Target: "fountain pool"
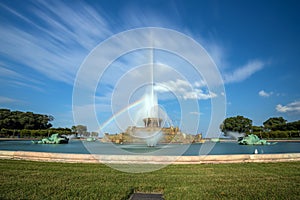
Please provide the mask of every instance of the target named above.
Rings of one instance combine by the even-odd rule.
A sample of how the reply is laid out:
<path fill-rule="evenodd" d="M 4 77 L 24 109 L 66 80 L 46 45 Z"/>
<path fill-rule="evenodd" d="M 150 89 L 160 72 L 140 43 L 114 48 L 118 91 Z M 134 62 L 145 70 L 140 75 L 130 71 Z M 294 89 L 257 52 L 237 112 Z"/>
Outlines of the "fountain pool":
<path fill-rule="evenodd" d="M 30 141 L 18 140 L 2 140 L 0 143 L 0 151 L 19 151 L 42 152 L 60 153 L 81 154 L 90 154 L 90 151 L 86 148 L 87 144 L 89 149 L 93 149 L 92 154 L 109 155 L 178 155 L 178 151 L 186 149 L 182 155 L 185 156 L 198 156 L 201 148 L 205 147 L 205 145 L 211 145 L 209 142 L 201 144 L 159 144 L 154 147 L 149 147 L 145 144 L 125 144 L 119 145 L 108 143 L 102 143 L 98 141 L 94 142 L 89 142 L 77 140 L 70 140 L 68 144 L 34 144 Z M 263 145 L 259 146 L 255 145 L 240 145 L 236 142 L 221 142 L 219 143 L 215 143 L 208 155 L 221 155 L 244 154 L 253 154 L 256 148 L 259 154 L 270 154 L 293 153 L 300 153 L 300 142 L 279 142 L 275 145 Z M 162 149 L 165 151 L 160 151 Z"/>

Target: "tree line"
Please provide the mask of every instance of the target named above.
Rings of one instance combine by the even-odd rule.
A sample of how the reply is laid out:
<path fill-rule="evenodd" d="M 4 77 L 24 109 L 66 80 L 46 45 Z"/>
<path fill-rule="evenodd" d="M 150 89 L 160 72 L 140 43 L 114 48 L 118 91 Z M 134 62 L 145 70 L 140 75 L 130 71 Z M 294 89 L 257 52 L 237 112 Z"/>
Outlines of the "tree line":
<path fill-rule="evenodd" d="M 79 137 L 97 136 L 98 134 L 96 131 L 91 133 L 87 131 L 87 127 L 83 125 L 72 126 L 71 128 L 52 128 L 52 124 L 50 122 L 54 120 L 54 117 L 50 115 L 38 114 L 31 112 L 12 111 L 8 109 L 0 109 L 0 137 L 46 137 L 54 133 L 57 133 L 65 135 L 69 135 L 73 134 Z M 252 125 L 252 120 L 243 116 L 238 116 L 226 118 L 220 126 L 221 131 L 224 133 L 225 137 L 229 131 L 248 134 L 252 133 L 257 135 L 263 138 L 277 138 L 300 137 L 300 120 L 292 122 L 288 122 L 284 118 L 280 117 L 274 117 L 270 118 L 264 122 L 262 126 L 256 126 Z"/>
<path fill-rule="evenodd" d="M 30 129 L 34 130 L 39 129 L 47 129 L 53 126 L 49 122 L 54 120 L 54 117 L 50 115 L 38 114 L 31 112 L 12 111 L 8 109 L 0 109 L 0 129 L 15 129 L 19 130 L 24 129 Z"/>
<path fill-rule="evenodd" d="M 25 138 L 35 138 L 48 137 L 52 134 L 59 133 L 57 134 L 64 135 L 68 135 L 73 134 L 70 128 L 58 128 L 40 129 L 35 130 L 31 129 L 9 129 L 3 128 L 1 129 L 0 130 L 0 137 L 9 137 L 16 138 L 14 137 Z"/>
<path fill-rule="evenodd" d="M 221 131 L 223 132 L 226 137 L 228 132 L 234 132 L 250 134 L 251 133 L 255 134 L 261 137 L 262 138 L 281 138 L 296 137 L 300 137 L 300 120 L 292 122 L 288 122 L 282 117 L 272 117 L 265 121 L 262 126 L 253 126 L 252 124 L 252 120 L 243 116 L 238 116 L 226 118 L 220 126 Z"/>
<path fill-rule="evenodd" d="M 71 128 L 53 128 L 50 122 L 54 120 L 54 117 L 50 115 L 40 114 L 35 113 L 31 112 L 13 111 L 6 109 L 0 109 L 0 137 L 47 137 L 54 133 L 58 133 L 62 135 L 69 135 L 73 134 L 77 137 L 84 136 L 84 137 L 91 136 L 98 136 L 98 133 L 94 132 L 91 133 L 87 131 L 87 127 L 83 125 L 72 126 Z"/>

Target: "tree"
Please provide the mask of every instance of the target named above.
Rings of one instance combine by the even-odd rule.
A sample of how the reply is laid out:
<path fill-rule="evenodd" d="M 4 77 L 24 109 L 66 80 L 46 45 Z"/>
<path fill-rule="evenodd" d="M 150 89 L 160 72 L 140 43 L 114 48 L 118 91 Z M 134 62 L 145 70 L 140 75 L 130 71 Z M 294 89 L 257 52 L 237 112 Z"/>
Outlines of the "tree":
<path fill-rule="evenodd" d="M 78 126 L 73 127 L 75 126 L 72 126 L 72 131 L 75 127 L 76 138 L 78 135 L 86 135 L 87 131 L 87 127 L 83 125 L 76 125 Z"/>
<path fill-rule="evenodd" d="M 287 122 L 288 121 L 281 117 L 274 117 L 270 118 L 263 123 L 263 124 L 265 128 L 265 129 L 270 130 L 274 130 L 272 131 L 279 130 L 286 130 L 287 127 L 286 126 Z"/>
<path fill-rule="evenodd" d="M 76 133 L 76 126 L 73 125 L 71 128 L 72 132 Z"/>
<path fill-rule="evenodd" d="M 19 130 L 24 129 L 30 129 L 34 130 L 41 129 L 47 129 L 53 126 L 49 122 L 54 120 L 54 116 L 49 115 L 36 114 L 32 112 L 10 111 L 9 109 L 0 109 L 0 129 L 4 128 L 9 129 L 15 129 Z"/>
<path fill-rule="evenodd" d="M 287 130 L 290 130 L 288 131 L 292 130 L 296 131 L 300 131 L 300 120 L 293 122 L 291 122 L 287 123 Z"/>
<path fill-rule="evenodd" d="M 91 136 L 93 137 L 97 137 L 99 135 L 98 132 L 91 132 Z"/>
<path fill-rule="evenodd" d="M 221 131 L 225 134 L 223 135 L 227 135 L 227 132 L 232 131 L 232 132 L 245 133 L 249 133 L 252 128 L 252 120 L 249 119 L 242 116 L 235 116 L 237 117 L 232 117 L 226 118 L 220 126 Z"/>

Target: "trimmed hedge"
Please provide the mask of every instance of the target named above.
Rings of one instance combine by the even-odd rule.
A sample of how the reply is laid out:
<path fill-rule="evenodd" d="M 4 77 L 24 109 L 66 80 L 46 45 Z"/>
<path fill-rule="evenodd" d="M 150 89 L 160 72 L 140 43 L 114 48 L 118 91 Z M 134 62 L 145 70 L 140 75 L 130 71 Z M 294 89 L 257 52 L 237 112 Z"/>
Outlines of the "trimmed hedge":
<path fill-rule="evenodd" d="M 17 137 L 22 138 L 34 138 L 47 137 L 51 135 L 52 134 L 57 133 L 62 135 L 66 135 L 73 134 L 70 129 L 52 129 L 34 130 L 30 130 L 26 129 L 18 130 L 8 129 L 2 128 L 0 131 L 0 137 L 4 137 L 13 138 Z"/>
<path fill-rule="evenodd" d="M 261 138 L 268 138 L 266 139 L 273 138 L 291 138 L 300 137 L 300 132 L 298 131 L 282 131 L 277 130 L 277 131 L 261 132 L 254 132 L 252 133 L 260 137 Z"/>

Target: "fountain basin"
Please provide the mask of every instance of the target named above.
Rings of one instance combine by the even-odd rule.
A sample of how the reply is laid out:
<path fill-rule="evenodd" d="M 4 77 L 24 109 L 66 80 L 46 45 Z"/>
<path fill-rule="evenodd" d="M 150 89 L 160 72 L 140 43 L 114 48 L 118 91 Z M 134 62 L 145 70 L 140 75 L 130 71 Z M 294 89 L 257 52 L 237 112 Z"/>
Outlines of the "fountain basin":
<path fill-rule="evenodd" d="M 165 151 L 160 155 L 169 156 L 178 155 L 175 150 L 181 148 L 187 149 L 184 153 L 179 155 L 188 156 L 200 156 L 200 149 L 212 144 L 214 146 L 208 154 L 211 155 L 221 155 L 244 154 L 253 154 L 256 148 L 259 154 L 269 154 L 292 153 L 300 153 L 300 142 L 295 141 L 291 142 L 279 142 L 275 145 L 240 145 L 233 141 L 231 142 L 225 142 L 211 143 L 211 142 L 200 144 L 202 143 L 190 144 L 159 144 L 155 147 L 149 147 L 145 144 L 120 144 L 102 143 L 98 141 L 92 142 L 77 140 L 70 140 L 68 144 L 63 145 L 57 144 L 32 144 L 31 140 L 0 140 L 0 151 L 20 151 L 43 152 L 55 153 L 78 154 L 90 154 L 86 147 L 86 146 L 97 149 L 98 154 L 109 155 L 144 154 L 145 153 L 149 154 L 157 152 L 156 150 L 164 149 Z"/>
<path fill-rule="evenodd" d="M 74 163 L 93 163 L 126 164 L 193 164 L 216 163 L 233 163 L 256 162 L 279 162 L 296 161 L 300 161 L 300 153 L 277 154 L 273 154 L 231 155 L 217 155 L 195 156 L 149 156 L 127 155 L 112 155 L 78 154 L 51 153 L 41 152 L 15 151 L 0 151 L 0 159 L 28 160 L 35 161 L 59 162 Z"/>

